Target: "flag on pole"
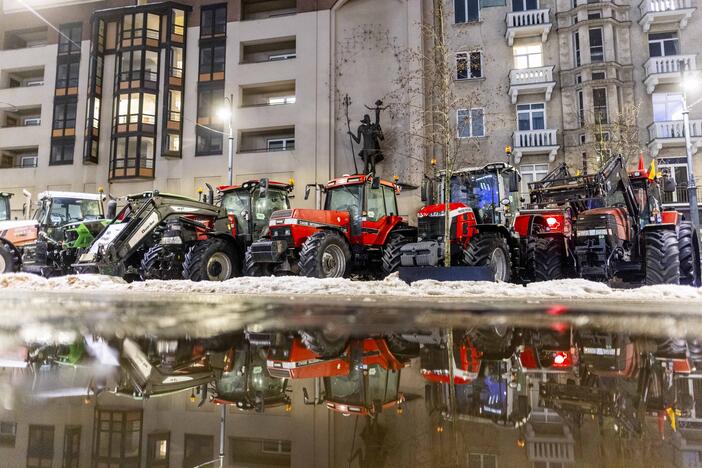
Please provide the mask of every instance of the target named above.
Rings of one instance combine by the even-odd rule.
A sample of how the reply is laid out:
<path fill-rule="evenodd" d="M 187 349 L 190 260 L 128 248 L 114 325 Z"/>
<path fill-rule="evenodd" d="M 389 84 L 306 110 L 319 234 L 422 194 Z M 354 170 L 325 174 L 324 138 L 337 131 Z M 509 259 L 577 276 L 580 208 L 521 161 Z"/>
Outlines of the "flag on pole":
<path fill-rule="evenodd" d="M 653 159 L 652 158 L 648 176 L 649 181 L 653 181 L 655 179 L 656 175 L 655 159 Z"/>
<path fill-rule="evenodd" d="M 645 169 L 645 166 L 644 157 L 643 153 L 640 153 L 640 154 L 637 171 L 640 173 L 643 173 Z"/>

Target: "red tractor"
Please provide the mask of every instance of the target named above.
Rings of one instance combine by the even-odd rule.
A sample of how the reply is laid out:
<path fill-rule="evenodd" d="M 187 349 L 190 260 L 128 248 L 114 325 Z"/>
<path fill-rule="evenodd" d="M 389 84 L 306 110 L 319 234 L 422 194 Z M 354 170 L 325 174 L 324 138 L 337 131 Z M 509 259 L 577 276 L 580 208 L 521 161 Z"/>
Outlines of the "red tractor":
<path fill-rule="evenodd" d="M 274 274 L 293 274 L 310 277 L 323 278 L 343 277 L 355 272 L 384 277 L 396 270 L 400 262 L 400 248 L 416 238 L 416 229 L 408 225 L 398 213 L 396 196 L 399 190 L 396 184 L 368 175 L 354 175 L 340 177 L 329 182 L 323 187 L 326 197 L 324 209 L 298 209 L 277 211 L 271 214 L 269 233 L 262 239 L 253 243 L 246 254 L 245 271 L 250 276 L 262 276 Z M 310 194 L 308 185 L 305 199 Z"/>
<path fill-rule="evenodd" d="M 516 168 L 504 163 L 492 163 L 482 167 L 466 168 L 454 171 L 450 179 L 449 216 L 451 220 L 450 239 L 451 265 L 480 266 L 490 266 L 495 280 L 509 281 L 512 275 L 512 254 L 519 249 L 510 230 L 511 215 L 510 210 L 510 195 L 518 192 L 520 176 Z M 445 253 L 445 216 L 446 206 L 444 193 L 445 173 L 439 173 L 435 180 L 427 179 L 422 188 L 422 200 L 429 203 L 418 211 L 418 241 L 402 247 L 401 263 L 403 267 L 426 266 L 437 266 L 443 264 Z"/>

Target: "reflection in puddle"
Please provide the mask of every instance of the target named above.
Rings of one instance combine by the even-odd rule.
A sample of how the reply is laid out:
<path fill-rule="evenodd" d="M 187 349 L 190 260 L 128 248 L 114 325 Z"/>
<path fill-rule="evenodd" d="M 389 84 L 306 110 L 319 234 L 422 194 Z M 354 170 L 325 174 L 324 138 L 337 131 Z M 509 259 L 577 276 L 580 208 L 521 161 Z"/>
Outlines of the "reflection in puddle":
<path fill-rule="evenodd" d="M 503 326 L 401 330 L 371 336 L 318 328 L 290 331 L 252 329 L 201 338 L 162 338 L 154 335 L 125 337 L 85 335 L 71 343 L 30 343 L 4 350 L 0 357 L 2 394 L 0 418 L 0 450 L 8 466 L 221 466 L 496 466 L 568 467 L 573 466 L 697 466 L 702 452 L 702 363 L 702 347 L 696 339 L 634 336 L 599 328 L 583 328 L 562 324 L 544 328 L 514 328 Z"/>

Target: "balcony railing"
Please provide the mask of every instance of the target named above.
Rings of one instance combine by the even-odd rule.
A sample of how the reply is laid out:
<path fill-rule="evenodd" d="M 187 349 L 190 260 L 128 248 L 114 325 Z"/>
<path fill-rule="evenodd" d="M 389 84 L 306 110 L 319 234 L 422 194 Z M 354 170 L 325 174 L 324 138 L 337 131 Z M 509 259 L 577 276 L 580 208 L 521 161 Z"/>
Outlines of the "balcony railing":
<path fill-rule="evenodd" d="M 676 191 L 671 193 L 665 192 L 663 193 L 662 200 L 663 204 L 689 204 L 689 192 L 686 184 L 678 184 Z M 698 204 L 702 203 L 702 187 L 697 187 L 696 189 Z"/>
<path fill-rule="evenodd" d="M 667 121 L 653 122 L 648 128 L 650 140 L 663 139 L 671 139 L 684 138 L 684 126 L 682 120 L 676 120 L 672 121 Z M 690 120 L 690 137 L 702 137 L 702 120 Z"/>
<path fill-rule="evenodd" d="M 525 148 L 548 147 L 557 145 L 557 129 L 541 129 L 539 130 L 515 131 L 513 135 L 513 146 L 516 148 Z"/>
<path fill-rule="evenodd" d="M 511 12 L 507 14 L 506 19 L 507 27 L 506 36 L 509 46 L 513 46 L 513 42 L 516 37 L 523 37 L 541 35 L 543 43 L 546 40 L 551 28 L 550 15 L 549 9 L 540 9 L 536 10 L 531 10 Z"/>
<path fill-rule="evenodd" d="M 652 57 L 646 61 L 644 66 L 646 71 L 647 76 L 654 74 L 677 73 L 684 71 L 689 71 L 696 70 L 696 55 L 674 55 L 670 56 Z"/>
<path fill-rule="evenodd" d="M 679 23 L 680 29 L 684 29 L 695 8 L 695 0 L 643 0 L 639 5 L 641 16 L 639 22 L 643 28 L 643 32 L 648 32 L 653 24 L 666 23 Z"/>
<path fill-rule="evenodd" d="M 510 70 L 510 85 L 513 86 L 525 85 L 550 82 L 553 81 L 553 67 L 550 66 L 536 68 L 520 69 Z"/>
<path fill-rule="evenodd" d="M 689 8 L 693 8 L 692 0 L 645 0 L 641 2 L 640 7 L 642 14 L 680 10 Z"/>

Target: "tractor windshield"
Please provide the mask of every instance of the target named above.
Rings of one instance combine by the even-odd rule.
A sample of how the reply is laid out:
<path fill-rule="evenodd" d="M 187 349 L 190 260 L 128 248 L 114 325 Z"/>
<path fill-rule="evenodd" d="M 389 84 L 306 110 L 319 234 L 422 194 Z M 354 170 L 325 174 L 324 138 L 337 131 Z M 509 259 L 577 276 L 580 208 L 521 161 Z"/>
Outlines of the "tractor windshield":
<path fill-rule="evenodd" d="M 458 202 L 463 203 L 472 208 L 479 218 L 479 222 L 492 222 L 496 214 L 495 210 L 499 205 L 500 201 L 499 186 L 498 180 L 496 174 L 490 173 L 484 173 L 480 174 L 451 176 L 451 202 Z"/>
<path fill-rule="evenodd" d="M 362 205 L 362 193 L 364 186 L 363 184 L 356 184 L 354 185 L 347 185 L 336 187 L 327 191 L 326 199 L 325 210 L 336 210 L 340 211 L 359 210 Z"/>
<path fill-rule="evenodd" d="M 1 196 L 0 197 L 0 221 L 7 220 L 9 220 L 11 216 L 9 202 L 9 198 Z"/>
<path fill-rule="evenodd" d="M 101 219 L 100 201 L 96 200 L 92 200 L 68 198 L 53 198 L 51 202 L 47 220 L 50 225 L 58 226 L 73 222 L 77 222 L 87 220 Z M 38 216 L 42 217 L 43 210 L 38 210 Z"/>
<path fill-rule="evenodd" d="M 259 234 L 267 227 L 271 215 L 274 211 L 281 210 L 285 210 L 290 208 L 287 191 L 268 188 L 266 196 L 261 198 L 258 190 L 254 190 L 253 197 L 253 211 L 252 215 L 254 227 L 254 234 Z"/>
<path fill-rule="evenodd" d="M 240 189 L 238 190 L 234 190 L 224 193 L 221 202 L 221 206 L 226 210 L 227 214 L 232 214 L 239 216 L 244 211 L 249 209 L 249 191 L 244 189 Z"/>
<path fill-rule="evenodd" d="M 364 393 L 363 389 L 364 383 L 364 378 L 363 373 L 359 368 L 353 367 L 348 375 L 342 376 L 327 377 L 324 379 L 325 389 L 327 395 L 326 399 L 332 402 L 365 406 L 367 399 L 364 399 Z"/>

